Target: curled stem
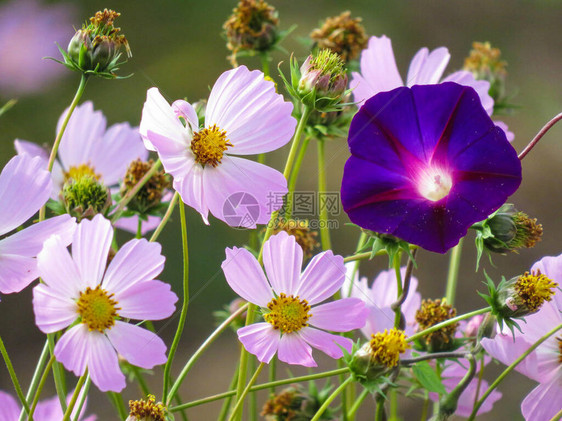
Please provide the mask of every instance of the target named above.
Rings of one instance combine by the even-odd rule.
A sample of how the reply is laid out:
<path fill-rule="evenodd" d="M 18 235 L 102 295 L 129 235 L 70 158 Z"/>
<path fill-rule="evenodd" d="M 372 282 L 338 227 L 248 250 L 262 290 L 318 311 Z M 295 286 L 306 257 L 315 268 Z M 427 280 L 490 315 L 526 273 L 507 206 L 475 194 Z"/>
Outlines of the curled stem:
<path fill-rule="evenodd" d="M 525 148 L 518 156 L 521 161 L 534 147 L 541 139 L 558 121 L 562 120 L 562 112 L 550 120 L 537 134 Z"/>
<path fill-rule="evenodd" d="M 173 212 L 174 208 L 178 201 L 179 197 L 179 193 L 177 192 L 176 191 L 172 199 L 169 204 L 168 208 L 165 214 L 160 223 L 154 232 L 149 241 L 152 242 L 156 241 L 156 240 L 159 236 L 161 232 L 169 220 Z"/>

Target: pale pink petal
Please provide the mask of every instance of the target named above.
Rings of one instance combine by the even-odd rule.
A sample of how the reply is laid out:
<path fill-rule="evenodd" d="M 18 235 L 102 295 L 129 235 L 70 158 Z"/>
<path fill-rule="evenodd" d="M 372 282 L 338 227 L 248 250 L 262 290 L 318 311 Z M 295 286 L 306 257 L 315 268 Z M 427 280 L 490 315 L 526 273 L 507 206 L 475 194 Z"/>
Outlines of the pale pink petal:
<path fill-rule="evenodd" d="M 0 419 L 7 421 L 15 421 L 19 420 L 20 410 L 19 406 L 14 397 L 7 393 L 0 390 Z"/>
<path fill-rule="evenodd" d="M 144 141 L 146 149 L 155 150 L 159 148 L 152 144 L 151 133 L 157 134 L 168 139 L 172 143 L 188 146 L 190 140 L 187 131 L 180 122 L 170 104 L 166 101 L 157 88 L 150 88 L 147 92 L 147 98 L 143 107 L 139 131 Z"/>
<path fill-rule="evenodd" d="M 62 138 L 59 148 L 58 155 L 62 162 L 62 166 L 67 170 L 71 167 L 89 163 L 90 158 L 101 140 L 106 128 L 106 120 L 101 111 L 94 111 L 93 103 L 88 101 L 76 107 L 69 121 Z M 62 113 L 57 125 L 57 133 L 59 132 L 63 121 L 68 111 L 68 109 Z"/>
<path fill-rule="evenodd" d="M 342 256 L 334 255 L 330 249 L 317 255 L 310 261 L 301 276 L 299 284 L 295 293 L 302 299 L 306 299 L 310 305 L 321 302 L 334 295 L 341 287 L 345 279 L 346 272 Z"/>
<path fill-rule="evenodd" d="M 506 365 L 510 365 L 529 348 L 533 344 L 527 342 L 522 338 L 516 338 L 514 342 L 511 334 L 506 335 L 498 334 L 493 340 L 488 338 L 482 339 L 481 343 L 483 347 L 489 355 Z M 537 381 L 543 381 L 543 373 L 537 372 L 537 359 L 536 352 L 533 352 L 522 361 L 515 369 L 528 377 Z"/>
<path fill-rule="evenodd" d="M 39 158 L 25 155 L 17 155 L 10 159 L 0 174 L 0 235 L 7 233 L 22 224 L 37 212 L 42 205 L 47 201 L 51 192 L 52 184 L 50 173 L 43 169 L 43 161 Z"/>
<path fill-rule="evenodd" d="M 310 312 L 312 316 L 309 320 L 309 324 L 318 328 L 332 331 L 345 332 L 365 326 L 366 319 L 369 312 L 363 301 L 357 298 L 345 298 L 313 307 Z"/>
<path fill-rule="evenodd" d="M 0 253 L 0 293 L 6 294 L 19 292 L 36 279 L 38 278 L 37 266 L 35 258 L 25 256 Z"/>
<path fill-rule="evenodd" d="M 277 93 L 273 82 L 265 80 L 262 72 L 257 70 L 249 71 L 244 65 L 240 67 L 224 72 L 217 81 L 210 94 L 206 110 L 205 126 L 210 127 L 216 124 L 221 130 L 226 130 L 228 139 L 234 146 L 228 149 L 229 154 L 241 155 L 267 152 L 280 148 L 290 141 L 296 126 L 296 121 L 291 115 L 294 106 L 289 102 L 285 102 L 282 95 Z"/>
<path fill-rule="evenodd" d="M 395 314 L 390 307 L 384 307 L 368 306 L 369 312 L 367 316 L 366 324 L 361 330 L 365 337 L 369 339 L 371 338 L 371 335 L 380 332 L 384 332 L 385 329 L 392 329 L 394 326 L 394 318 Z"/>
<path fill-rule="evenodd" d="M 466 86 L 472 87 L 476 91 L 487 114 L 491 116 L 493 112 L 494 104 L 493 98 L 489 95 L 490 83 L 484 80 L 476 80 L 470 71 L 457 71 L 444 78 L 441 82 L 454 82 Z"/>
<path fill-rule="evenodd" d="M 263 271 L 256 258 L 246 249 L 235 247 L 231 249 L 229 248 L 225 249 L 226 257 L 221 266 L 230 287 L 241 297 L 248 301 L 265 308 L 273 296 L 272 290 L 265 277 Z"/>
<path fill-rule="evenodd" d="M 161 253 L 161 244 L 154 242 L 149 242 L 145 239 L 133 239 L 124 244 L 114 257 L 108 267 L 103 280 L 102 284 L 104 288 L 118 296 L 123 292 L 137 283 L 148 281 L 153 279 L 161 273 L 164 267 L 165 258 Z"/>
<path fill-rule="evenodd" d="M 343 357 L 343 352 L 340 346 L 347 350 L 347 351 L 351 353 L 353 342 L 351 339 L 341 336 L 332 334 L 308 327 L 305 327 L 297 333 L 311 346 L 322 351 L 331 357 L 337 359 Z"/>
<path fill-rule="evenodd" d="M 63 334 L 55 346 L 54 352 L 56 359 L 64 365 L 67 370 L 74 372 L 75 375 L 79 376 L 83 375 L 88 364 L 88 351 L 91 345 L 91 339 L 94 335 L 103 336 L 100 332 L 89 332 L 87 326 L 81 323 L 71 328 Z M 112 352 L 115 356 L 115 352 L 112 349 Z"/>
<path fill-rule="evenodd" d="M 257 323 L 241 328 L 237 332 L 238 338 L 248 352 L 256 356 L 260 362 L 269 363 L 277 351 L 281 339 L 281 335 L 279 331 L 274 329 L 269 323 Z"/>
<path fill-rule="evenodd" d="M 413 58 L 410 64 L 408 72 L 406 86 L 410 87 L 414 85 L 437 84 L 443 73 L 450 59 L 450 55 L 447 48 L 441 47 L 434 50 L 430 53 L 427 48 L 420 49 Z"/>
<path fill-rule="evenodd" d="M 113 229 L 109 220 L 105 219 L 101 214 L 97 214 L 91 221 L 85 219 L 81 221 L 76 230 L 72 245 L 72 255 L 81 276 L 82 282 L 87 286 L 94 288 L 100 284 L 106 267 L 108 255 L 113 236 Z"/>
<path fill-rule="evenodd" d="M 562 409 L 562 372 L 559 368 L 558 376 L 554 377 L 550 382 L 540 384 L 528 394 L 521 404 L 521 410 L 523 415 L 527 421 L 551 421 Z"/>
<path fill-rule="evenodd" d="M 515 136 L 513 132 L 510 131 L 506 123 L 502 121 L 496 120 L 495 119 L 494 124 L 501 129 L 505 133 L 507 140 L 511 143 L 514 139 Z"/>
<path fill-rule="evenodd" d="M 117 354 L 114 349 L 109 340 L 105 335 L 96 331 L 89 332 L 88 339 L 88 368 L 92 381 L 102 392 L 109 391 L 119 392 L 126 387 L 125 377 L 121 371 L 119 366 Z"/>
<path fill-rule="evenodd" d="M 286 232 L 282 231 L 277 234 L 269 238 L 263 246 L 263 262 L 268 279 L 277 295 L 283 293 L 287 295 L 295 295 L 299 286 L 300 276 L 303 260 L 303 251 L 296 241 L 294 236 L 290 236 Z"/>
<path fill-rule="evenodd" d="M 175 310 L 175 304 L 179 298 L 171 290 L 170 284 L 155 280 L 141 282 L 135 283 L 128 289 L 115 293 L 115 298 L 121 308 L 118 312 L 121 317 L 129 318 L 137 320 L 160 320 L 171 316 Z"/>
<path fill-rule="evenodd" d="M 212 214 L 232 226 L 242 226 L 246 228 L 255 228 L 257 224 L 265 224 L 269 222 L 272 213 L 282 205 L 273 199 L 284 196 L 287 191 L 287 182 L 283 175 L 278 171 L 265 165 L 247 159 L 224 155 L 221 164 L 214 168 L 207 165 L 203 172 L 203 190 L 205 194 L 205 202 Z M 228 200 L 235 194 L 243 194 L 246 193 L 249 204 L 241 209 L 236 209 L 237 212 L 248 212 L 248 218 L 232 219 L 225 212 Z"/>
<path fill-rule="evenodd" d="M 172 103 L 172 108 L 175 113 L 177 117 L 183 117 L 190 126 L 192 131 L 199 131 L 199 119 L 195 110 L 191 104 L 183 100 L 177 100 Z"/>
<path fill-rule="evenodd" d="M 281 336 L 278 348 L 278 357 L 280 361 L 295 365 L 301 365 L 307 367 L 316 367 L 317 365 L 312 356 L 312 348 L 297 334 L 286 334 Z"/>
<path fill-rule="evenodd" d="M 71 257 L 63 241 L 57 236 L 52 236 L 46 241 L 42 250 L 37 257 L 37 263 L 38 271 L 44 282 L 58 294 L 71 299 L 78 299 L 81 290 L 87 286 L 82 280 L 80 273 L 74 261 Z"/>
<path fill-rule="evenodd" d="M 126 122 L 113 125 L 105 132 L 102 139 L 91 152 L 88 161 L 96 173 L 101 175 L 103 183 L 107 186 L 115 185 L 125 176 L 127 169 L 131 162 L 137 159 L 144 161 L 148 160 L 148 152 L 144 146 L 139 132 L 138 127 L 132 127 Z"/>
<path fill-rule="evenodd" d="M 45 220 L 30 226 L 4 239 L 0 240 L 0 256 L 3 254 L 15 254 L 30 257 L 35 257 L 41 250 L 45 241 L 52 235 L 57 234 L 65 246 L 69 245 L 72 240 L 77 225 L 75 219 L 65 214 Z"/>
<path fill-rule="evenodd" d="M 33 307 L 37 326 L 43 333 L 53 333 L 63 329 L 68 326 L 77 319 L 78 315 L 76 302 L 72 299 L 63 295 L 58 291 L 44 284 L 39 284 L 33 290 Z"/>
<path fill-rule="evenodd" d="M 365 100 L 382 91 L 388 91 L 400 86 L 403 86 L 403 82 L 398 71 L 395 60 L 390 39 L 383 35 L 382 37 L 371 37 L 368 43 L 368 47 L 362 52 L 360 61 L 361 75 L 353 73 L 352 83 L 349 85 L 354 89 L 353 93 L 355 102 L 360 102 Z"/>
<path fill-rule="evenodd" d="M 114 224 L 115 227 L 120 229 L 131 233 L 136 234 L 138 229 L 138 223 L 139 217 L 135 215 L 131 217 L 122 217 L 117 220 Z M 141 235 L 143 236 L 152 231 L 156 229 L 161 222 L 162 218 L 160 217 L 149 215 L 147 219 L 141 222 Z"/>
<path fill-rule="evenodd" d="M 123 356 L 129 363 L 146 369 L 150 369 L 157 365 L 165 363 L 167 359 L 166 354 L 166 346 L 162 340 L 155 334 L 147 330 L 134 325 L 118 321 L 116 321 L 114 326 L 105 332 L 113 346 L 121 356 Z"/>

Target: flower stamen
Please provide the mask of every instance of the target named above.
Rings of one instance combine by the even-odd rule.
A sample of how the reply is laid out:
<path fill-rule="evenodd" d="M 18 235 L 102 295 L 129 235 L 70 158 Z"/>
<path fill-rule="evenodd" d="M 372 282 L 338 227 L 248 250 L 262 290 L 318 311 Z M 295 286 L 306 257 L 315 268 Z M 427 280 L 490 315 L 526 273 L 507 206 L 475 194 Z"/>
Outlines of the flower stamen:
<path fill-rule="evenodd" d="M 224 151 L 233 146 L 227 138 L 226 135 L 226 131 L 219 129 L 216 124 L 209 128 L 205 128 L 200 131 L 193 134 L 193 138 L 191 142 L 191 149 L 195 156 L 195 161 L 204 166 L 208 164 L 215 167 L 221 162 Z"/>
<path fill-rule="evenodd" d="M 452 188 L 452 177 L 445 171 L 438 167 L 430 167 L 423 171 L 420 175 L 417 183 L 418 191 L 423 197 L 431 201 L 438 201 L 447 196 Z"/>
<path fill-rule="evenodd" d="M 134 421 L 148 420 L 153 421 L 165 421 L 167 412 L 165 406 L 160 402 L 156 403 L 155 396 L 153 395 L 148 395 L 146 400 L 141 399 L 139 400 L 129 400 L 129 406 L 130 412 L 127 420 Z"/>
<path fill-rule="evenodd" d="M 528 309 L 532 312 L 537 311 L 542 306 L 545 301 L 550 301 L 555 292 L 554 290 L 559 285 L 538 270 L 530 273 L 526 272 L 521 276 L 517 280 L 514 287 L 518 296 L 523 302 Z"/>
<path fill-rule="evenodd" d="M 89 287 L 84 291 L 80 292 L 80 296 L 77 302 L 78 310 L 82 322 L 88 326 L 89 331 L 95 330 L 102 332 L 110 328 L 115 324 L 115 320 L 118 316 L 117 311 L 121 309 L 118 305 L 118 302 L 112 299 L 113 293 L 110 294 L 99 285 L 94 290 Z"/>
<path fill-rule="evenodd" d="M 64 173 L 64 180 L 65 182 L 71 179 L 77 181 L 82 179 L 83 177 L 88 176 L 98 181 L 102 178 L 100 175 L 95 173 L 95 171 L 93 167 L 87 164 L 82 164 L 78 166 L 71 166 L 68 171 Z"/>
<path fill-rule="evenodd" d="M 267 306 L 270 312 L 264 315 L 264 320 L 272 325 L 276 329 L 280 329 L 283 334 L 299 331 L 303 327 L 309 326 L 307 322 L 312 315 L 309 312 L 311 308 L 306 300 L 300 300 L 299 297 L 287 296 L 285 294 L 281 293 L 278 298 L 275 298 L 270 301 Z"/>
<path fill-rule="evenodd" d="M 371 350 L 371 358 L 376 363 L 390 368 L 398 365 L 400 354 L 404 353 L 410 346 L 406 339 L 405 332 L 394 328 L 389 331 L 386 328 L 384 332 L 375 333 L 371 335 L 371 339 L 369 343 Z"/>

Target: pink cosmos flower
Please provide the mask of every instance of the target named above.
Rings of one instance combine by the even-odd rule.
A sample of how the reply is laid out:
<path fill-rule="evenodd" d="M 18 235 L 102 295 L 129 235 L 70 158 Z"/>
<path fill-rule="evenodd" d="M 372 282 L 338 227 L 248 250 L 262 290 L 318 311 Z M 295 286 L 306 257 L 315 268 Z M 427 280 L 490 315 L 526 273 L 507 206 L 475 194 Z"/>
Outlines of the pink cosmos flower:
<path fill-rule="evenodd" d="M 549 421 L 562 410 L 562 345 L 562 334 L 560 330 L 552 336 L 543 343 L 517 366 L 516 370 L 540 384 L 530 392 L 521 404 L 521 411 L 526 420 L 533 421 Z M 485 350 L 493 357 L 505 364 L 509 365 L 522 354 L 535 342 L 551 330 L 562 323 L 562 294 L 558 289 L 550 302 L 545 302 L 538 312 L 529 316 L 525 317 L 525 323 L 519 323 L 522 332 L 515 331 L 515 341 L 511 334 L 499 334 L 493 339 L 483 339 L 482 344 Z M 555 257 L 545 257 L 533 265 L 531 271 L 539 270 L 543 274 L 557 282 L 562 279 L 562 254 Z"/>
<path fill-rule="evenodd" d="M 2 4 L 0 8 L 0 71 L 0 97 L 20 96 L 37 92 L 52 86 L 55 80 L 70 74 L 63 66 L 50 60 L 44 60 L 43 57 L 60 57 L 56 42 L 65 47 L 74 33 L 72 23 L 75 10 L 74 5 L 68 2 L 64 4 L 56 4 L 34 0 L 12 0 Z"/>
<path fill-rule="evenodd" d="M 144 146 L 137 128 L 133 128 L 126 122 L 115 124 L 107 128 L 106 118 L 101 111 L 94 111 L 93 102 L 87 101 L 75 109 L 69 121 L 58 150 L 58 158 L 53 167 L 53 189 L 50 197 L 57 200 L 64 183 L 65 174 L 82 173 L 86 172 L 95 176 L 115 194 L 118 189 L 118 183 L 125 175 L 129 164 L 136 159 L 147 160 L 148 153 Z M 48 162 L 48 152 L 37 144 L 23 140 L 16 139 L 15 147 L 18 154 L 28 154 L 32 156 L 39 156 L 44 162 L 45 169 Z M 130 217 L 131 223 L 118 221 L 116 225 L 132 232 L 136 232 L 138 217 Z M 155 218 L 143 223 L 143 231 L 149 231 L 158 225 L 160 218 Z M 59 119 L 56 129 L 58 133 L 68 110 L 65 110 Z"/>
<path fill-rule="evenodd" d="M 294 106 L 276 93 L 274 83 L 265 80 L 262 72 L 248 70 L 245 65 L 223 73 L 213 87 L 206 108 L 204 128 L 200 128 L 197 115 L 191 104 L 181 100 L 175 101 L 171 107 L 156 88 L 149 88 L 143 110 L 140 131 L 148 149 L 157 151 L 167 172 L 173 176 L 173 186 L 180 194 L 184 202 L 199 212 L 207 225 L 209 212 L 230 225 L 251 228 L 269 221 L 271 213 L 281 205 L 272 200 L 272 195 L 283 196 L 287 191 L 287 182 L 281 173 L 267 166 L 236 156 L 268 152 L 280 148 L 291 139 L 297 122 L 291 115 Z"/>
<path fill-rule="evenodd" d="M 169 317 L 174 311 L 177 296 L 171 290 L 169 285 L 153 279 L 163 270 L 165 257 L 161 255 L 161 245 L 141 239 L 134 239 L 123 245 L 106 268 L 108 255 L 113 236 L 113 230 L 109 221 L 98 215 L 91 220 L 84 220 L 79 224 L 74 236 L 71 256 L 59 236 L 53 236 L 46 241 L 43 249 L 38 256 L 38 270 L 45 283 L 36 286 L 33 292 L 33 305 L 38 327 L 45 333 L 54 333 L 80 321 L 65 332 L 55 346 L 54 355 L 69 370 L 80 376 L 88 368 L 92 381 L 103 391 L 121 391 L 125 386 L 125 377 L 119 367 L 117 352 L 133 365 L 148 369 L 166 361 L 166 347 L 163 341 L 154 333 L 132 324 L 127 323 L 122 319 L 157 320 Z"/>
<path fill-rule="evenodd" d="M 9 161 L 0 174 L 0 237 L 5 237 L 0 240 L 0 292 L 5 294 L 19 292 L 38 277 L 36 257 L 43 246 L 43 242 L 53 234 L 58 233 L 62 242 L 66 247 L 70 242 L 76 226 L 75 220 L 68 215 L 63 215 L 32 225 L 9 236 L 3 236 L 19 227 L 37 212 L 45 203 L 48 199 L 52 183 L 49 172 L 43 169 L 43 165 L 40 159 L 27 156 L 15 156 Z"/>
<path fill-rule="evenodd" d="M 351 339 L 328 333 L 324 330 L 344 332 L 363 327 L 368 313 L 363 302 L 356 298 L 347 298 L 323 304 L 318 304 L 330 297 L 340 289 L 345 279 L 345 269 L 342 257 L 327 251 L 314 256 L 302 274 L 303 252 L 293 236 L 289 236 L 285 231 L 271 237 L 264 245 L 263 256 L 266 277 L 256 258 L 247 250 L 238 248 L 226 249 L 226 259 L 222 264 L 226 279 L 231 288 L 244 299 L 261 307 L 265 322 L 252 324 L 238 330 L 238 336 L 247 351 L 255 355 L 259 361 L 269 363 L 276 352 L 281 361 L 291 364 L 315 367 L 316 363 L 312 356 L 312 347 L 317 348 L 333 358 L 341 358 L 343 354 L 340 346 L 351 352 L 352 343 Z"/>
<path fill-rule="evenodd" d="M 344 297 L 350 296 L 361 299 L 369 310 L 366 324 L 361 330 L 365 337 L 370 339 L 372 334 L 382 332 L 386 329 L 391 330 L 394 326 L 394 321 L 395 313 L 390 307 L 397 299 L 397 282 L 394 270 L 386 270 L 381 272 L 375 279 L 370 288 L 366 277 L 359 278 L 357 271 L 353 277 L 353 263 L 346 264 L 347 276 L 341 290 Z M 412 276 L 410 282 L 409 292 L 401 308 L 406 320 L 405 332 L 408 336 L 414 334 L 415 314 L 421 303 L 421 294 L 417 292 L 418 280 Z M 402 266 L 401 271 L 402 280 L 404 279 L 406 268 Z M 351 295 L 349 289 L 352 282 Z"/>
<path fill-rule="evenodd" d="M 59 398 L 56 396 L 52 398 L 38 402 L 33 417 L 35 421 L 59 421 L 63 419 L 63 414 L 60 403 Z M 7 393 L 0 391 L 0 420 L 5 421 L 18 421 L 22 409 L 14 397 Z M 97 417 L 93 415 L 86 417 L 83 415 L 86 408 L 86 404 L 85 402 L 78 420 L 83 421 L 96 421 Z M 71 392 L 67 398 L 67 403 L 69 402 L 72 396 Z M 72 414 L 72 419 L 74 419 L 75 411 Z"/>

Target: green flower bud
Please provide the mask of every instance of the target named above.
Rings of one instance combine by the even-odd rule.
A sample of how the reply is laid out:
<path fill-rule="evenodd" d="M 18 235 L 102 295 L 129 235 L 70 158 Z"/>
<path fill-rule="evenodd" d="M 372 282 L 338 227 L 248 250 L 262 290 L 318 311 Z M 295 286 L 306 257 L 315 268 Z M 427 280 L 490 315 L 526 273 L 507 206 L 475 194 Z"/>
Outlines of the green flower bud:
<path fill-rule="evenodd" d="M 530 273 L 526 272 L 522 275 L 503 282 L 498 286 L 497 295 L 497 304 L 499 315 L 504 318 L 523 317 L 537 312 L 545 301 L 551 301 L 552 297 L 555 293 L 556 287 L 559 285 L 538 270 Z"/>
<path fill-rule="evenodd" d="M 71 215 L 76 217 L 79 222 L 82 218 L 92 219 L 96 214 L 105 213 L 111 204 L 111 196 L 108 188 L 99 182 L 96 178 L 89 175 L 85 175 L 77 179 L 69 178 L 64 184 L 61 195 L 64 206 L 67 212 Z"/>
<path fill-rule="evenodd" d="M 318 103 L 310 104 L 318 110 L 322 110 L 340 101 L 342 95 L 345 91 L 347 86 L 347 76 L 342 58 L 338 54 L 333 52 L 328 49 L 324 49 L 315 55 L 310 55 L 300 68 L 301 76 L 298 86 L 298 90 L 301 95 L 306 96 L 314 91 L 314 96 Z"/>

